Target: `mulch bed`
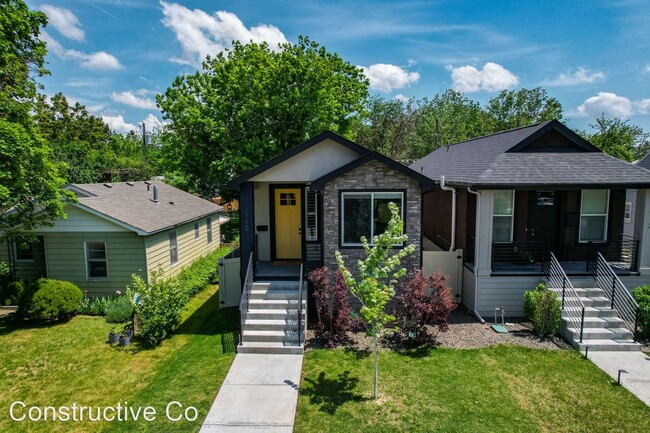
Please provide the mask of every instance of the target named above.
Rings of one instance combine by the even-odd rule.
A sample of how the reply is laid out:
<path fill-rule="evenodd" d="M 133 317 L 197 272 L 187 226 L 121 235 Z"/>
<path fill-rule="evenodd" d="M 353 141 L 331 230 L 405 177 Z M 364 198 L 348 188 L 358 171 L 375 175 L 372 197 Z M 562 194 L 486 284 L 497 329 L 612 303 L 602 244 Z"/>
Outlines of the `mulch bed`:
<path fill-rule="evenodd" d="M 491 329 L 489 321 L 483 324 L 461 305 L 449 315 L 449 330 L 443 333 L 430 329 L 430 333 L 435 335 L 434 339 L 429 345 L 441 347 L 446 347 L 460 349 L 476 349 L 501 344 L 507 344 L 532 348 L 556 350 L 572 349 L 571 345 L 558 336 L 540 338 L 532 330 L 531 324 L 523 319 L 508 319 L 506 327 L 510 331 L 506 334 L 498 333 Z M 362 332 L 348 332 L 348 342 L 340 346 L 344 349 L 365 350 L 371 350 L 372 340 Z M 381 341 L 382 350 L 397 350 L 414 348 L 406 346 L 395 337 L 388 337 Z M 313 329 L 307 332 L 307 340 L 306 350 L 325 347 L 322 341 L 316 340 Z"/>

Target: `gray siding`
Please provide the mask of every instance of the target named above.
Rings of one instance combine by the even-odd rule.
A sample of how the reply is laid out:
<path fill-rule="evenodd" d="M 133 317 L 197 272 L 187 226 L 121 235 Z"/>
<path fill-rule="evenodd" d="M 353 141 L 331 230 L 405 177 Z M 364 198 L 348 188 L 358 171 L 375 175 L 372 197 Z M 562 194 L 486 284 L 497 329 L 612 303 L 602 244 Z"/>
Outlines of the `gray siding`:
<path fill-rule="evenodd" d="M 46 276 L 46 268 L 45 247 L 44 242 L 42 237 L 38 237 L 34 245 L 34 259 L 31 261 L 16 261 L 15 264 L 16 275 L 18 279 L 34 280 Z M 9 262 L 9 254 L 14 255 L 13 246 L 8 244 L 6 236 L 0 240 L 0 261 Z"/>

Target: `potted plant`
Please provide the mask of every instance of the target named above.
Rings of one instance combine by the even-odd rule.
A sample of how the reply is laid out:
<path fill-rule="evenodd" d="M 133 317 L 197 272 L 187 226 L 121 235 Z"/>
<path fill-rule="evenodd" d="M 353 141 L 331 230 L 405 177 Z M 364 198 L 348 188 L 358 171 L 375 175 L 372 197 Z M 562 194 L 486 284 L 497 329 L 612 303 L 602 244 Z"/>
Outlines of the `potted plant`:
<path fill-rule="evenodd" d="M 134 333 L 134 327 L 132 323 L 129 323 L 125 325 L 123 331 L 123 335 L 125 335 L 129 337 L 129 339 L 133 339 Z"/>
<path fill-rule="evenodd" d="M 108 340 L 109 344 L 117 344 L 119 341 L 120 334 L 117 332 L 116 327 L 113 327 L 109 333 L 108 336 Z"/>
<path fill-rule="evenodd" d="M 126 346 L 130 345 L 130 339 L 131 339 L 128 327 L 128 324 L 123 330 L 119 337 L 119 346 Z"/>

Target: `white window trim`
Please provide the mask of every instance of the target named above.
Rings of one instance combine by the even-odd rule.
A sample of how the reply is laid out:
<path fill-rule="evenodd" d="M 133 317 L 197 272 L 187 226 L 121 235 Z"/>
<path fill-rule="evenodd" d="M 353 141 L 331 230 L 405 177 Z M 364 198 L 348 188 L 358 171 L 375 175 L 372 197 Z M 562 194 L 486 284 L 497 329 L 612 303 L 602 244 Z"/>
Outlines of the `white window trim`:
<path fill-rule="evenodd" d="M 632 202 L 626 202 L 625 205 L 624 218 L 624 222 L 627 223 L 631 223 L 632 207 Z"/>
<path fill-rule="evenodd" d="M 107 242 L 104 240 L 85 240 L 84 243 L 84 249 L 85 261 L 84 261 L 86 272 L 86 281 L 105 281 L 109 279 L 109 277 L 108 254 Z M 103 243 L 104 245 L 105 256 L 106 268 L 106 277 L 91 277 L 89 274 L 89 268 L 88 264 L 89 260 L 88 253 L 88 243 Z"/>
<path fill-rule="evenodd" d="M 586 190 L 581 190 L 580 216 L 578 228 L 579 236 L 579 243 L 583 243 L 583 244 L 591 242 L 594 243 L 603 243 L 607 242 L 607 232 L 609 217 L 609 208 L 610 190 L 606 190 L 606 207 L 605 205 L 606 213 L 604 214 L 583 214 L 582 210 L 584 201 L 583 199 L 584 191 Z M 581 224 L 583 216 L 605 216 L 605 221 L 603 229 L 603 240 L 582 240 L 582 235 Z"/>
<path fill-rule="evenodd" d="M 169 232 L 168 237 L 169 238 L 169 234 L 174 233 L 175 233 L 176 247 L 175 245 L 176 251 L 176 261 L 174 262 L 171 261 L 172 258 L 171 253 L 172 247 L 171 243 L 171 239 L 169 239 L 169 249 L 170 257 L 169 255 L 170 261 L 170 267 L 174 267 L 180 263 L 180 257 L 178 241 L 178 232 L 175 230 Z"/>
<path fill-rule="evenodd" d="M 198 221 L 194 223 L 194 239 L 196 240 L 200 239 L 200 221 L 199 223 Z"/>
<path fill-rule="evenodd" d="M 401 217 L 404 222 L 404 210 L 405 206 L 404 199 L 404 191 L 364 191 L 361 190 L 357 191 L 351 191 L 341 192 L 341 197 L 340 230 L 340 239 L 342 247 L 359 247 L 364 245 L 361 243 L 346 243 L 343 237 L 344 235 L 345 195 L 370 195 L 371 206 L 370 207 L 370 220 L 371 224 L 370 237 L 368 240 L 369 245 L 374 245 L 373 240 L 375 234 L 373 233 L 374 225 L 374 208 L 373 203 L 375 194 L 400 194 L 401 198 Z M 405 244 L 401 243 L 402 244 L 393 244 L 394 247 L 401 247 Z"/>
<path fill-rule="evenodd" d="M 34 246 L 34 242 L 31 242 L 32 246 L 32 258 L 30 259 L 18 259 L 17 242 L 16 244 L 17 239 L 13 239 L 13 254 L 14 262 L 18 264 L 19 263 L 34 263 L 34 253 L 35 255 Z"/>
<path fill-rule="evenodd" d="M 307 233 L 309 228 L 308 225 L 308 221 L 309 215 L 308 206 L 310 190 L 306 189 L 305 192 L 305 240 L 309 242 L 316 242 L 319 240 L 318 219 L 318 195 L 316 192 L 312 192 L 315 199 L 314 221 L 315 223 L 315 237 L 312 239 L 308 239 Z"/>
<path fill-rule="evenodd" d="M 494 217 L 510 217 L 511 219 L 509 239 L 508 241 L 492 241 L 495 243 L 510 243 L 514 241 L 514 224 L 515 202 L 516 195 L 514 190 L 507 190 L 512 192 L 512 214 L 494 214 L 494 204 L 495 196 L 493 192 L 492 197 L 492 223 L 491 232 L 493 237 L 494 229 Z"/>
<path fill-rule="evenodd" d="M 207 217 L 206 220 L 206 237 L 207 243 L 208 245 L 212 244 L 213 240 L 213 222 L 211 217 Z"/>

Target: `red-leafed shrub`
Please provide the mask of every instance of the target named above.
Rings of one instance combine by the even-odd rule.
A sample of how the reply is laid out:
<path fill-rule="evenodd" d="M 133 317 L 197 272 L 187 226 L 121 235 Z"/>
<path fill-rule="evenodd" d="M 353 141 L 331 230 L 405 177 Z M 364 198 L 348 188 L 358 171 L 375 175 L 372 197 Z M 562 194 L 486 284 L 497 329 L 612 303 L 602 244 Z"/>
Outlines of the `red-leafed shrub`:
<path fill-rule="evenodd" d="M 447 317 L 456 306 L 450 288 L 446 285 L 447 277 L 439 273 L 433 273 L 428 279 L 423 276 L 422 271 L 418 269 L 411 273 L 405 284 L 402 285 L 400 292 L 395 298 L 398 304 L 398 309 L 395 313 L 398 320 L 400 334 L 405 339 L 417 341 L 424 341 L 432 338 L 427 329 L 427 325 L 437 328 L 440 332 L 446 332 L 448 328 Z"/>
<path fill-rule="evenodd" d="M 317 313 L 318 323 L 315 333 L 316 337 L 325 341 L 327 347 L 334 347 L 346 341 L 351 322 L 348 294 L 348 290 L 341 272 L 336 271 L 334 285 L 331 285 L 327 267 L 321 267 L 311 272 L 308 279 L 313 282 L 315 289 L 313 296 L 315 301 Z"/>

